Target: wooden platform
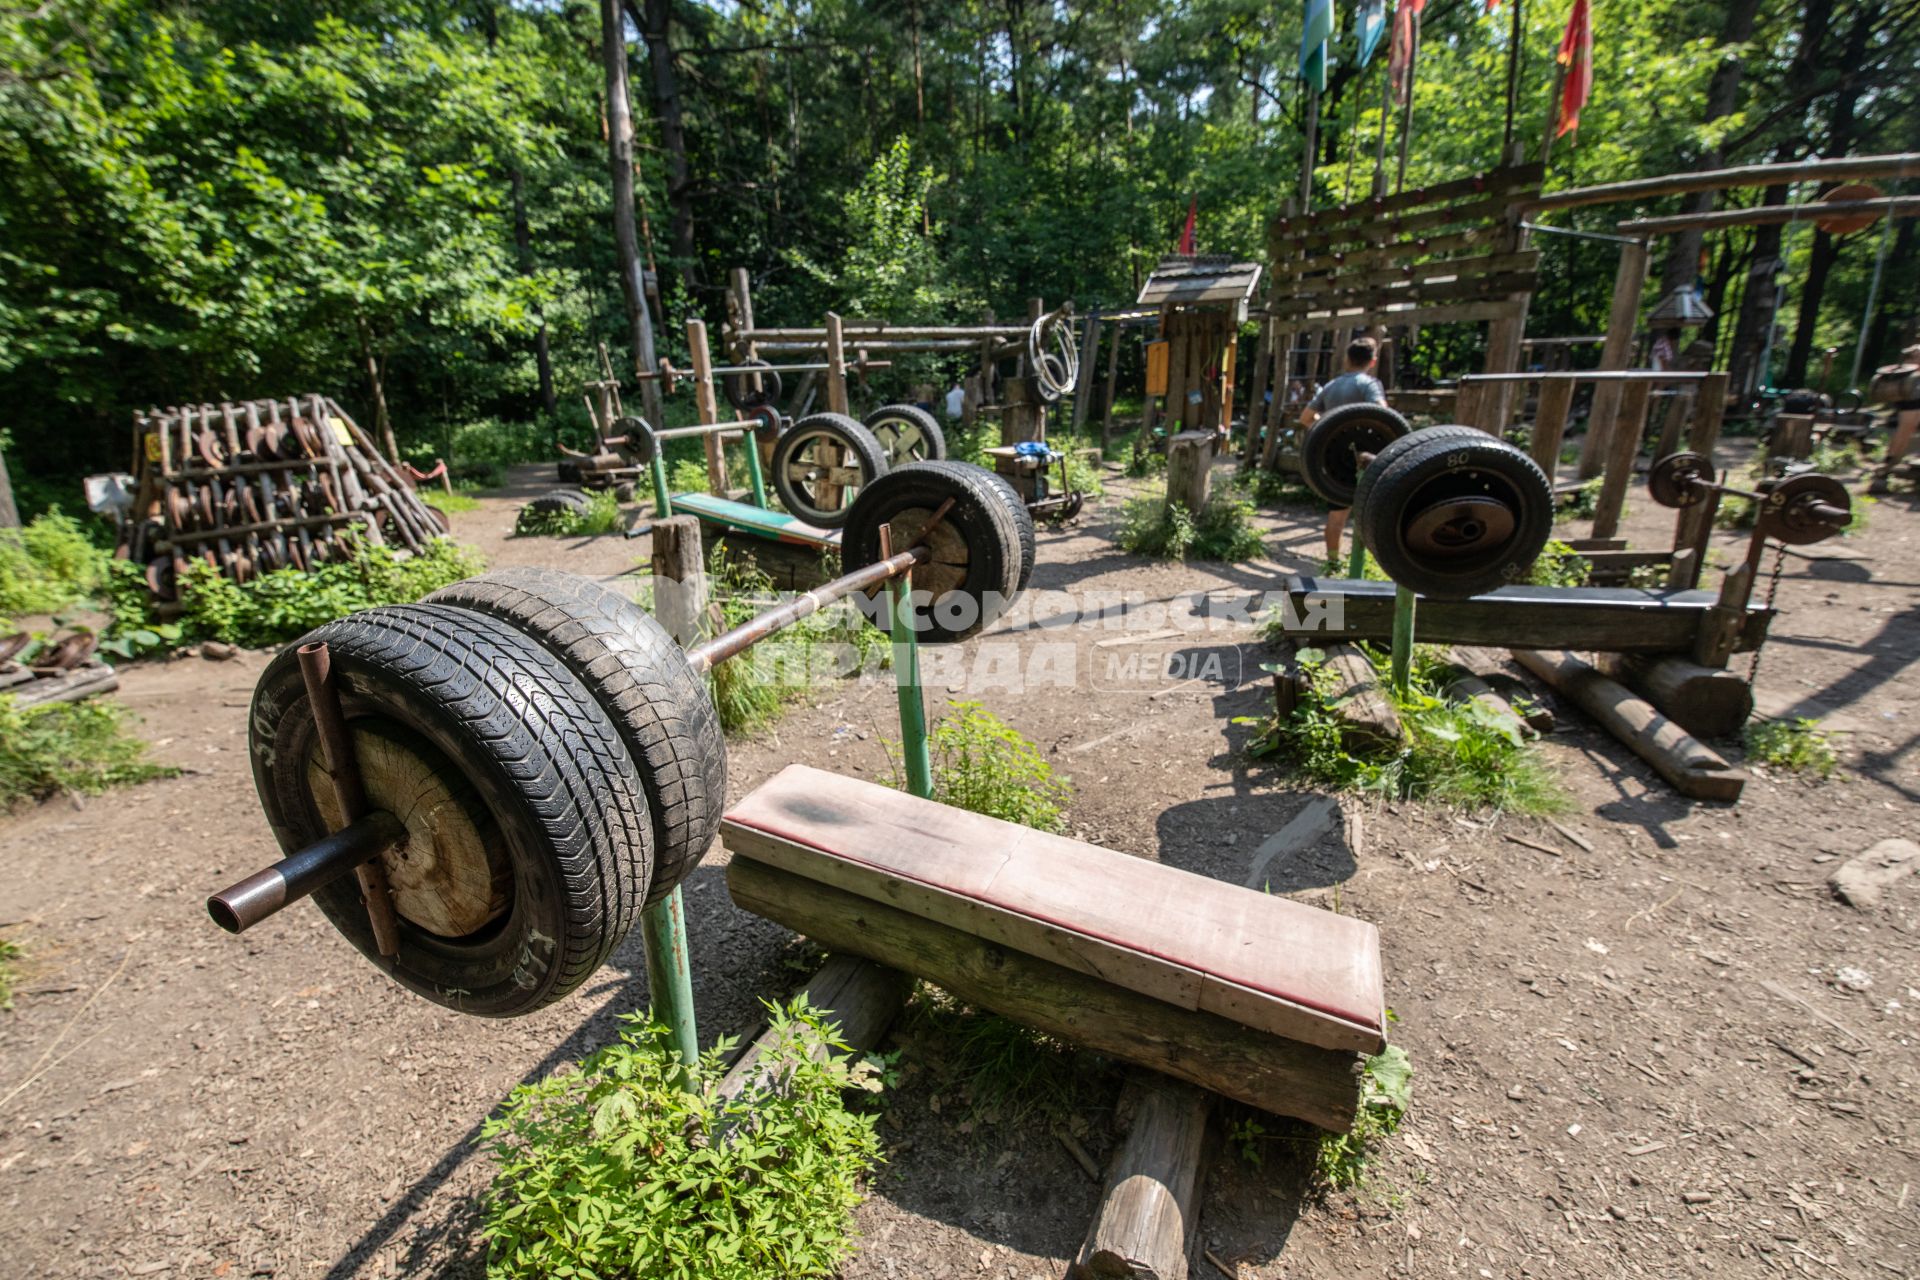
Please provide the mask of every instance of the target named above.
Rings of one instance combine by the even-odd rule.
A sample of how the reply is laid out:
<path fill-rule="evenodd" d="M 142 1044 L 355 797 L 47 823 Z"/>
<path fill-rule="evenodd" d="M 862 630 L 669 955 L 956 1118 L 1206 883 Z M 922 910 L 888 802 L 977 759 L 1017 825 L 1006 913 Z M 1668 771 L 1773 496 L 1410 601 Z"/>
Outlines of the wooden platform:
<path fill-rule="evenodd" d="M 839 547 L 841 535 L 838 529 L 826 529 L 803 522 L 790 515 L 707 494 L 689 492 L 670 496 L 675 513 L 693 515 L 714 528 L 715 536 L 730 532 L 745 533 L 783 543 L 817 549 Z"/>
<path fill-rule="evenodd" d="M 1357 1102 L 1356 1054 L 1384 1048 L 1384 998 L 1378 932 L 1372 924 L 1105 849 L 926 801 L 867 782 L 794 764 L 733 807 L 722 822 L 730 888 L 738 905 L 796 929 L 829 947 L 907 969 L 974 1003 L 1118 1057 L 1145 1065 L 1272 1111 L 1343 1130 Z"/>
<path fill-rule="evenodd" d="M 1418 599 L 1415 638 L 1428 643 L 1627 653 L 1690 653 L 1704 615 L 1717 602 L 1717 593 L 1704 590 L 1668 591 L 1629 588 L 1508 586 L 1465 601 Z M 1357 640 L 1390 643 L 1395 591 L 1394 583 L 1292 575 L 1285 585 L 1292 611 L 1305 628 L 1289 636 L 1300 644 Z M 1734 645 L 1735 652 L 1754 650 L 1764 641 L 1774 610 L 1751 605 Z"/>

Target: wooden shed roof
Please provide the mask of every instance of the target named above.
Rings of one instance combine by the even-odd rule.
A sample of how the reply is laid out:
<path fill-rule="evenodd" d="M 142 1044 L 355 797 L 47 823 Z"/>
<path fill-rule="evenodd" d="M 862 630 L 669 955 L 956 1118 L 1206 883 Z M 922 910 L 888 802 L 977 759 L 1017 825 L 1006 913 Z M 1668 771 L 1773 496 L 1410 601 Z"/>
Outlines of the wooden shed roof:
<path fill-rule="evenodd" d="M 1163 259 L 1146 280 L 1136 303 L 1141 306 L 1229 306 L 1244 320 L 1248 303 L 1258 284 L 1262 267 L 1257 263 L 1235 262 L 1225 256 L 1177 256 Z"/>

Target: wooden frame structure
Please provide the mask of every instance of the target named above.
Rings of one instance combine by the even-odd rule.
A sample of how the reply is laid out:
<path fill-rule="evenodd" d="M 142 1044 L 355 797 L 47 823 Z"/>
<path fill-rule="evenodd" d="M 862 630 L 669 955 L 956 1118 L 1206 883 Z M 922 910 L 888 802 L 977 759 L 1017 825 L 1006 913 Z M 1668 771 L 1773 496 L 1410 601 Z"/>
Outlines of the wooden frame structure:
<path fill-rule="evenodd" d="M 1158 316 L 1158 336 L 1147 341 L 1142 427 L 1135 448 L 1145 449 L 1158 419 L 1163 418 L 1169 435 L 1210 429 L 1224 435 L 1231 425 L 1239 332 L 1262 274 L 1260 264 L 1236 262 L 1224 255 L 1182 255 L 1165 258 L 1148 276 L 1135 303 L 1136 311 Z M 1157 400 L 1164 398 L 1164 412 L 1158 409 Z"/>

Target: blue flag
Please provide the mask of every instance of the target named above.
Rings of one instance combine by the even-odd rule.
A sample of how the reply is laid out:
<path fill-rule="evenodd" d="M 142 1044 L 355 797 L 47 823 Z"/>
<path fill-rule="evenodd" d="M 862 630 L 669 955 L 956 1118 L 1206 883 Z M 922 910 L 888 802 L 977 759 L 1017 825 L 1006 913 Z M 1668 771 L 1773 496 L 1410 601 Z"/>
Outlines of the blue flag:
<path fill-rule="evenodd" d="M 1357 31 L 1359 46 L 1357 66 L 1362 69 L 1368 64 L 1386 28 L 1384 0 L 1360 0 L 1357 21 Z"/>
<path fill-rule="evenodd" d="M 1300 75 L 1317 92 L 1324 92 L 1327 82 L 1328 56 L 1328 44 L 1334 33 L 1334 14 L 1332 0 L 1305 0 L 1305 12 L 1300 59 Z"/>

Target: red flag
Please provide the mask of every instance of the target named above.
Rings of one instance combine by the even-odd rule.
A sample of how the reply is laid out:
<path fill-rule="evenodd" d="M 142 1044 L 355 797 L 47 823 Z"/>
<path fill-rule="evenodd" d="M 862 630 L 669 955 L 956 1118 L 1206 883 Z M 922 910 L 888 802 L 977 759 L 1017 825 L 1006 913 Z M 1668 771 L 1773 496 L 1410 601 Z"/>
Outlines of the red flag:
<path fill-rule="evenodd" d="M 1395 10 L 1389 64 L 1393 101 L 1400 106 L 1406 104 L 1411 89 L 1409 78 L 1418 26 L 1417 19 L 1424 7 L 1425 0 L 1401 0 Z"/>
<path fill-rule="evenodd" d="M 1178 252 L 1183 255 L 1195 255 L 1197 204 L 1197 197 L 1190 198 L 1190 207 L 1180 239 Z"/>
<path fill-rule="evenodd" d="M 1556 138 L 1578 129 L 1580 112 L 1590 97 L 1592 82 L 1592 60 L 1593 40 L 1590 0 L 1574 0 L 1568 24 L 1557 54 L 1557 60 L 1565 69 L 1557 117 Z"/>

